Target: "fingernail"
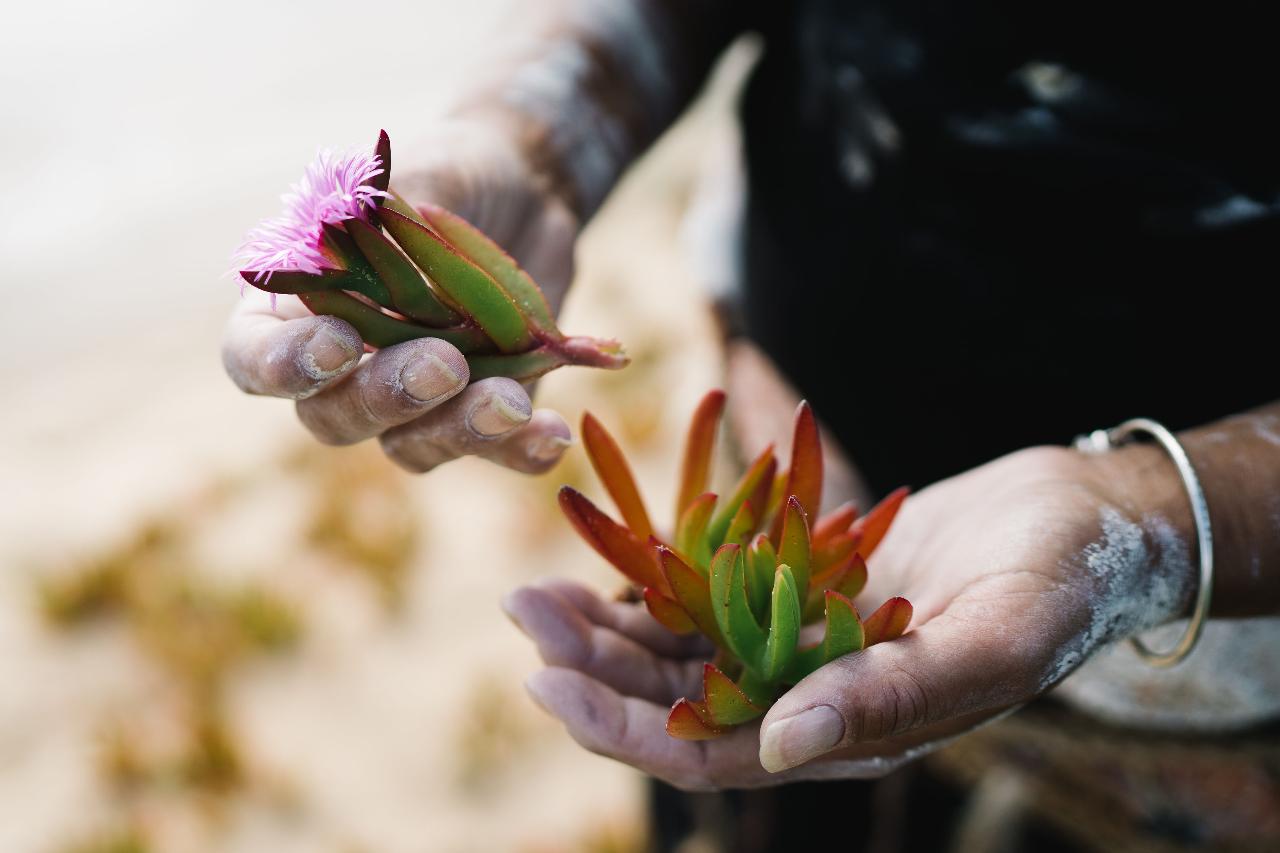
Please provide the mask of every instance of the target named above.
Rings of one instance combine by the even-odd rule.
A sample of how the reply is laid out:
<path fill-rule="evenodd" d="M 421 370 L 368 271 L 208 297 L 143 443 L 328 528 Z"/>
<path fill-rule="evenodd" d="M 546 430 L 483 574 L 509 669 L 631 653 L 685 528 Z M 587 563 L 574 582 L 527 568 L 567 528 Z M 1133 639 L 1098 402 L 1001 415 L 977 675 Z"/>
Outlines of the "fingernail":
<path fill-rule="evenodd" d="M 526 448 L 526 453 L 530 460 L 539 463 L 547 463 L 557 460 L 571 444 L 570 440 L 558 435 L 542 435 L 530 441 Z"/>
<path fill-rule="evenodd" d="M 760 762 L 767 771 L 776 773 L 796 766 L 834 748 L 842 739 L 845 727 L 843 719 L 835 709 L 828 705 L 820 705 L 787 718 L 772 723 L 762 732 L 759 753 Z"/>
<path fill-rule="evenodd" d="M 343 338 L 327 325 L 321 325 L 313 334 L 304 346 L 301 358 L 301 368 L 311 377 L 317 379 L 327 378 L 340 371 L 359 358 L 361 352 L 348 340 Z"/>
<path fill-rule="evenodd" d="M 399 378 L 401 386 L 409 397 L 421 403 L 430 403 L 449 393 L 456 392 L 461 382 L 461 377 L 441 359 L 431 354 L 420 354 L 409 360 L 401 370 Z"/>
<path fill-rule="evenodd" d="M 516 406 L 499 394 L 493 394 L 471 411 L 467 419 L 467 425 L 475 433 L 484 437 L 491 437 L 503 434 L 527 422 L 532 414 L 529 410 Z"/>

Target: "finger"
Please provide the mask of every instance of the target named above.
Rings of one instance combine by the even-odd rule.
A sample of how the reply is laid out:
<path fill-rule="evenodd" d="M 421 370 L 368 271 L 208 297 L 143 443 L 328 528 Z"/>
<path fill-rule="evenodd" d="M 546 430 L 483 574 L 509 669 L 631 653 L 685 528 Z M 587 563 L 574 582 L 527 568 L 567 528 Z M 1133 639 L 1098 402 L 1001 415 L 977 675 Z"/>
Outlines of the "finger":
<path fill-rule="evenodd" d="M 469 371 L 465 358 L 454 346 L 440 339 L 421 338 L 381 349 L 362 364 L 344 381 L 320 393 L 297 402 L 298 417 L 321 442 L 337 445 L 351 444 L 374 436 L 425 414 L 461 392 L 467 384 Z"/>
<path fill-rule="evenodd" d="M 525 686 L 536 703 L 563 723 L 574 740 L 590 751 L 621 761 L 685 790 L 714 790 L 725 787 L 750 787 L 777 782 L 761 768 L 756 755 L 757 733 L 755 726 L 745 726 L 713 741 L 689 741 L 672 738 L 665 731 L 668 708 L 641 699 L 623 696 L 610 687 L 576 670 L 550 667 L 531 675 Z"/>
<path fill-rule="evenodd" d="M 237 386 L 247 393 L 296 399 L 306 398 L 332 384 L 355 368 L 363 352 L 363 342 L 354 327 L 344 321 L 328 316 L 311 316 L 287 319 L 246 299 L 233 314 L 224 339 L 222 355 L 225 369 Z"/>
<path fill-rule="evenodd" d="M 661 656 L 676 659 L 697 657 L 701 659 L 708 659 L 715 649 L 700 634 L 678 635 L 658 623 L 645 608 L 633 603 L 605 600 L 582 584 L 558 578 L 540 580 L 537 585 L 560 595 L 578 608 L 587 619 L 596 624 L 616 631 Z"/>
<path fill-rule="evenodd" d="M 580 671 L 624 694 L 667 705 L 697 688 L 701 665 L 694 661 L 675 661 L 657 656 L 650 650 L 614 630 L 594 624 L 571 602 L 549 589 L 527 586 L 509 593 L 502 601 L 503 608 L 514 623 L 536 643 L 540 656 L 548 665 L 569 668 Z"/>
<path fill-rule="evenodd" d="M 554 465 L 570 442 L 568 425 L 554 412 L 534 412 L 527 393 L 516 381 L 505 378 L 490 378 L 472 384 L 461 394 L 422 417 L 383 433 L 382 448 L 395 462 L 410 471 L 422 473 L 459 456 L 477 455 L 526 473 L 538 473 Z"/>
<path fill-rule="evenodd" d="M 841 747 L 875 743 L 964 716 L 1003 708 L 1028 698 L 1036 691 L 1033 667 L 1023 665 L 1017 646 L 1009 637 L 1034 636 L 1035 625 L 1007 624 L 1003 633 L 983 629 L 992 622 L 978 623 L 944 614 L 897 639 L 838 659 L 812 673 L 779 699 L 766 716 L 762 725 L 760 760 L 771 771 L 785 770 Z"/>
<path fill-rule="evenodd" d="M 529 423 L 479 447 L 476 454 L 505 467 L 528 474 L 538 474 L 547 471 L 557 463 L 571 444 L 571 430 L 560 413 L 546 409 L 540 409 L 533 412 Z"/>

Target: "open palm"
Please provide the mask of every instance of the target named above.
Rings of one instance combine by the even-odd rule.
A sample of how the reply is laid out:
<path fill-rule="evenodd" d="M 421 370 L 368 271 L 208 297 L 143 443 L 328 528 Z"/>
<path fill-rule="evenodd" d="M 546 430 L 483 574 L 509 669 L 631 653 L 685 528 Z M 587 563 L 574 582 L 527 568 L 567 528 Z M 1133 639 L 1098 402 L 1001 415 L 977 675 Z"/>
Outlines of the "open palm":
<path fill-rule="evenodd" d="M 687 789 L 751 787 L 804 779 L 876 776 L 1033 697 L 1062 679 L 1097 646 L 1174 615 L 1189 597 L 1185 551 L 1165 541 L 1163 554 L 1158 519 L 1144 518 L 1107 463 L 1056 447 L 1025 450 L 932 486 L 909 499 L 870 566 L 871 577 L 858 605 L 902 594 L 916 605 L 911 630 L 903 637 L 833 661 L 790 689 L 757 725 L 744 726 L 715 741 L 673 740 L 663 729 L 670 704 L 679 697 L 696 695 L 706 650 L 697 641 L 673 636 L 634 605 L 604 601 L 582 586 L 556 581 L 514 591 L 504 603 L 509 615 L 535 641 L 548 667 L 530 678 L 528 690 L 584 746 Z"/>

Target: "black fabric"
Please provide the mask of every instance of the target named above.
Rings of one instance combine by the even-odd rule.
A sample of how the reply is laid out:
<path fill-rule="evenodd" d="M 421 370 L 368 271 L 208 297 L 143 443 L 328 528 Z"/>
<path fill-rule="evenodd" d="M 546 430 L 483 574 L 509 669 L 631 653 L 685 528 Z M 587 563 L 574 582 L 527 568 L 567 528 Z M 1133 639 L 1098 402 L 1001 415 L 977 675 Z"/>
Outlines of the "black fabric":
<path fill-rule="evenodd" d="M 761 21 L 766 50 L 742 104 L 750 191 L 745 251 L 747 331 L 778 361 L 840 437 L 877 492 L 905 483 L 918 488 L 1025 445 L 1067 442 L 1074 434 L 1142 414 L 1182 428 L 1276 399 L 1276 316 L 1270 305 L 1280 225 L 1280 140 L 1268 109 L 1277 75 L 1256 4 L 1187 5 L 936 2 L 823 3 L 772 4 L 772 18 Z M 868 91 L 902 132 L 897 155 L 875 157 L 875 180 L 859 189 L 841 166 L 859 144 L 855 133 Z M 852 92 L 850 68 L 867 86 Z M 1057 85 L 1033 87 L 1037 75 Z"/>
<path fill-rule="evenodd" d="M 1263 4 L 1077 3 L 805 0 L 760 5 L 765 52 L 741 104 L 750 181 L 744 257 L 747 329 L 815 405 L 879 494 L 905 483 L 918 488 L 1024 446 L 1067 442 L 1076 434 L 1136 416 L 1151 416 L 1180 429 L 1278 398 L 1275 252 L 1280 245 L 1280 136 L 1274 128 L 1274 29 L 1263 22 Z M 791 850 L 839 839 L 847 850 L 943 850 L 965 797 L 917 767 L 885 782 L 801 784 L 770 792 L 683 798 L 655 782 L 659 849 L 672 849 L 713 801 L 733 816 L 720 839 L 725 850 Z M 896 155 L 874 155 L 874 180 L 861 184 L 848 166 L 864 145 L 868 98 L 880 105 L 902 135 Z M 1026 849 L 1071 849 L 1070 843 L 1035 830 Z M 877 803 L 906 802 L 896 816 Z"/>

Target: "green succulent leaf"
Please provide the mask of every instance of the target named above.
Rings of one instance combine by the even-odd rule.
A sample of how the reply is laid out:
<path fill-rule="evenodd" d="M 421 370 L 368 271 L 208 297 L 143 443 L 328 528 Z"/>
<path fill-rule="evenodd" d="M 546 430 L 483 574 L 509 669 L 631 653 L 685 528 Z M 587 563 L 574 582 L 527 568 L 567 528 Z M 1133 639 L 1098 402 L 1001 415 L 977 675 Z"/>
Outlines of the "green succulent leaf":
<path fill-rule="evenodd" d="M 432 327 L 447 327 L 459 324 L 462 320 L 460 315 L 442 303 L 434 294 L 418 269 L 399 249 L 378 230 L 359 219 L 351 219 L 344 223 L 353 240 L 389 293 L 391 307 L 410 318 Z"/>
<path fill-rule="evenodd" d="M 732 521 L 725 535 L 725 543 L 744 545 L 756 528 L 756 519 L 750 501 L 746 501 L 739 508 Z"/>
<path fill-rule="evenodd" d="M 738 725 L 761 716 L 766 710 L 752 702 L 739 686 L 712 664 L 708 663 L 704 665 L 703 686 L 703 703 L 707 716 L 714 725 L 724 727 Z"/>
<path fill-rule="evenodd" d="M 730 650 L 750 668 L 758 668 L 766 641 L 766 633 L 753 615 L 746 594 L 743 552 L 740 546 L 728 544 L 719 548 L 712 558 L 710 588 L 714 616 Z"/>
<path fill-rule="evenodd" d="M 706 534 L 713 548 L 718 547 L 726 542 L 726 535 L 734 517 L 742 506 L 752 495 L 762 481 L 770 481 L 777 467 L 771 444 L 756 458 L 724 502 L 720 505 L 708 527 Z"/>
<path fill-rule="evenodd" d="M 691 502 L 680 516 L 676 532 L 676 549 L 691 560 L 694 566 L 706 576 L 708 574 L 712 551 L 708 537 L 704 535 L 713 513 L 718 498 L 714 493 L 705 493 Z"/>
<path fill-rule="evenodd" d="M 561 335 L 544 295 L 530 276 L 499 246 L 481 231 L 459 216 L 439 206 L 424 203 L 417 210 L 432 229 L 494 279 L 517 304 L 526 318 L 545 338 L 558 339 Z"/>
<path fill-rule="evenodd" d="M 801 615 L 799 595 L 796 581 L 789 567 L 785 563 L 778 568 L 773 589 L 770 626 L 759 669 L 765 681 L 775 681 L 781 678 L 794 658 L 799 637 Z"/>
<path fill-rule="evenodd" d="M 535 341 L 516 302 L 488 273 L 460 254 L 431 229 L 385 206 L 379 213 L 379 220 L 403 250 L 427 275 L 431 281 L 475 321 L 504 353 L 522 353 L 534 347 Z"/>
<path fill-rule="evenodd" d="M 778 562 L 789 566 L 802 597 L 806 595 L 809 586 L 810 568 L 810 542 L 807 517 L 805 511 L 796 497 L 792 496 L 787 499 L 784 509 L 783 521 L 778 551 Z"/>
<path fill-rule="evenodd" d="M 312 313 L 319 315 L 331 315 L 352 323 L 367 345 L 380 348 L 423 337 L 439 338 L 455 346 L 466 355 L 492 349 L 491 340 L 477 329 L 469 327 L 450 329 L 429 329 L 394 318 L 343 291 L 318 291 L 299 294 L 299 298 Z"/>
<path fill-rule="evenodd" d="M 762 621 L 767 615 L 777 562 L 777 555 L 767 535 L 762 533 L 757 536 L 748 549 L 747 562 L 747 580 L 748 596 L 753 612 Z"/>

